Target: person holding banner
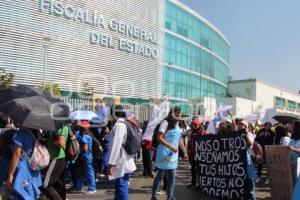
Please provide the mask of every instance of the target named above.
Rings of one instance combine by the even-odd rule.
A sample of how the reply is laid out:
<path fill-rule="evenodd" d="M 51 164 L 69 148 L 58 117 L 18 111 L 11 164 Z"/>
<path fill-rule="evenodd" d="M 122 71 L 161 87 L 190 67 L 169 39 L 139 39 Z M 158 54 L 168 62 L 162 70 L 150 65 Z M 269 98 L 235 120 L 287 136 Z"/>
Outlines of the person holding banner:
<path fill-rule="evenodd" d="M 166 119 L 161 123 L 157 139 L 159 143 L 157 147 L 155 164 L 158 170 L 158 171 L 153 183 L 152 196 L 151 200 L 157 200 L 157 193 L 159 190 L 160 184 L 166 173 L 167 175 L 167 200 L 175 200 L 174 194 L 175 182 L 176 170 L 178 166 L 178 149 L 179 143 L 184 155 L 185 159 L 188 160 L 188 156 L 184 147 L 182 138 L 181 137 L 181 129 L 184 128 L 179 126 L 183 123 L 178 123 L 181 119 L 181 112 L 179 107 L 175 107 L 174 109 L 171 109 Z"/>
<path fill-rule="evenodd" d="M 195 144 L 195 138 L 198 135 L 203 136 L 201 135 L 206 135 L 206 132 L 201 124 L 200 120 L 196 118 L 194 118 L 191 124 L 191 134 L 189 139 L 188 148 L 188 153 L 189 159 L 191 166 L 191 173 L 192 177 L 191 184 L 187 187 L 190 188 L 196 188 L 197 176 L 195 158 L 196 151 Z"/>
<path fill-rule="evenodd" d="M 248 130 L 249 126 L 247 122 L 243 120 L 239 122 L 238 129 L 239 131 L 244 133 L 247 145 L 247 176 L 245 182 L 245 190 L 244 194 L 245 198 L 244 199 L 250 200 L 254 200 L 256 199 L 255 188 L 255 176 L 256 178 L 255 170 L 255 166 L 252 160 L 250 150 L 251 149 L 254 143 L 254 138 L 253 133 L 249 132 Z"/>

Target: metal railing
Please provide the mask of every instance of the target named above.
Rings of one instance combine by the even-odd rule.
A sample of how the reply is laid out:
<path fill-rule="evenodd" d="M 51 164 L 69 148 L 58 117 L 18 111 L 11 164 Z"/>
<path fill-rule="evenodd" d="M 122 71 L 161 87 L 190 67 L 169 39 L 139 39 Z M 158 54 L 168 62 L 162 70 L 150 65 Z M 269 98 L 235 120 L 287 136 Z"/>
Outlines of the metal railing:
<path fill-rule="evenodd" d="M 87 99 L 69 98 L 62 98 L 62 101 L 67 104 L 69 105 L 70 109 L 71 112 L 77 110 L 83 109 L 88 110 L 94 110 L 94 103 L 92 99 Z M 149 106 L 141 105 L 123 104 L 124 108 L 125 109 L 129 111 L 135 115 L 135 117 L 141 121 L 149 120 L 150 114 L 150 108 Z"/>

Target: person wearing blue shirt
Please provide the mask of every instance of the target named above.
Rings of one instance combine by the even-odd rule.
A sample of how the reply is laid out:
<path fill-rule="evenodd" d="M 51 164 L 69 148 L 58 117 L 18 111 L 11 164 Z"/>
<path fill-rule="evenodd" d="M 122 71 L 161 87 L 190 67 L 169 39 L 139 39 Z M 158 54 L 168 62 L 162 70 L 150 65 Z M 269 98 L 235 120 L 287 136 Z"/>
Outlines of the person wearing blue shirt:
<path fill-rule="evenodd" d="M 107 127 L 105 127 L 104 132 L 103 143 L 102 141 L 103 147 L 103 160 L 102 158 L 103 166 L 103 171 L 106 176 L 108 175 L 108 168 L 109 154 L 109 150 L 111 139 L 110 129 L 107 125 Z"/>
<path fill-rule="evenodd" d="M 292 200 L 298 200 L 300 195 L 300 176 L 297 177 L 297 174 L 293 174 L 293 178 L 295 181 L 295 185 L 292 196 Z M 298 160 L 297 162 L 297 157 L 299 157 L 300 155 L 300 146 L 296 148 L 292 146 L 291 146 L 293 143 L 292 141 L 291 145 L 288 147 L 291 152 L 295 157 L 295 160 L 293 164 L 292 162 L 292 167 L 296 167 Z M 294 143 L 295 144 L 295 141 Z"/>
<path fill-rule="evenodd" d="M 40 193 L 39 187 L 42 186 L 42 182 L 41 175 L 40 171 L 34 171 L 30 169 L 28 164 L 26 160 L 26 157 L 31 154 L 34 146 L 35 140 L 33 133 L 35 130 L 21 129 L 15 133 L 12 139 L 15 145 L 14 149 L 11 163 L 6 183 L 6 186 L 13 189 L 14 195 L 14 200 L 36 200 L 41 192 Z"/>
<path fill-rule="evenodd" d="M 158 142 L 160 143 L 157 147 L 155 164 L 158 171 L 153 183 L 152 194 L 152 200 L 157 200 L 157 194 L 159 190 L 160 184 L 166 173 L 167 175 L 167 200 L 175 200 L 174 194 L 175 182 L 176 170 L 178 166 L 178 151 L 179 143 L 184 155 L 185 159 L 188 160 L 188 156 L 185 150 L 181 136 L 182 131 L 182 127 L 179 126 L 184 123 L 179 123 L 181 119 L 180 107 L 174 107 L 174 113 L 172 108 L 170 111 L 168 117 L 164 120 L 160 126 L 159 132 L 157 138 Z"/>
<path fill-rule="evenodd" d="M 247 152 L 246 150 L 247 156 L 247 173 L 245 181 L 245 186 L 244 199 L 251 200 L 256 200 L 255 187 L 255 179 L 256 177 L 255 166 L 252 160 L 250 150 L 253 146 L 254 142 L 254 138 L 253 133 L 249 132 L 248 125 L 249 124 L 245 121 L 241 121 L 238 125 L 238 130 L 239 132 L 243 132 L 245 134 L 245 138 L 247 145 Z"/>
<path fill-rule="evenodd" d="M 83 121 L 78 124 L 82 127 L 80 127 L 80 131 L 79 135 L 78 132 L 76 135 L 79 142 L 81 146 L 81 151 L 80 158 L 79 158 L 83 165 L 84 175 L 87 180 L 87 184 L 88 188 L 87 194 L 91 194 L 96 192 L 96 182 L 94 169 L 93 165 L 93 161 L 92 148 L 93 142 L 92 137 L 88 134 L 91 134 L 89 128 L 90 124 L 86 121 Z M 77 191 L 81 191 L 83 187 L 83 177 L 84 176 L 80 175 L 74 178 L 74 189 Z"/>
<path fill-rule="evenodd" d="M 292 174 L 293 179 L 295 186 L 293 192 L 292 200 L 298 200 L 300 195 L 300 176 L 298 176 L 297 172 L 297 168 L 298 162 L 300 155 L 300 120 L 296 120 L 293 124 L 293 131 L 292 138 L 289 144 L 288 148 L 290 151 L 290 155 Z"/>

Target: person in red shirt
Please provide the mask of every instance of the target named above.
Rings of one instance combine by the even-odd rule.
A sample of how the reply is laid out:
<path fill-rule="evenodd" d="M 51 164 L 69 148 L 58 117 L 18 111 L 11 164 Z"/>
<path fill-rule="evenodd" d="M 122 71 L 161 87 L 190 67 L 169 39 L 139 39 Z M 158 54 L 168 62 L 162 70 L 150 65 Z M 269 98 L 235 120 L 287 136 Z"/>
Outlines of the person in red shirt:
<path fill-rule="evenodd" d="M 187 187 L 192 188 L 196 188 L 197 176 L 196 171 L 195 154 L 196 153 L 195 148 L 195 137 L 200 136 L 206 135 L 206 132 L 204 128 L 201 124 L 200 120 L 198 118 L 194 118 L 192 121 L 191 126 L 191 133 L 188 146 L 188 151 L 189 159 L 191 166 L 191 173 L 192 177 L 191 184 Z"/>

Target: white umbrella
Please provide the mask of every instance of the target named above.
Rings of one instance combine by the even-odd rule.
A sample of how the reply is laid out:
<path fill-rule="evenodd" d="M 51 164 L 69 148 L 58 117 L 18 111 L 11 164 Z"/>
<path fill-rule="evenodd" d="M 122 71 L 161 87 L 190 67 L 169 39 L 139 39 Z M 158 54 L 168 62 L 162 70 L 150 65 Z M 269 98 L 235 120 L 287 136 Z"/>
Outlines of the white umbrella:
<path fill-rule="evenodd" d="M 99 118 L 97 114 L 92 111 L 88 110 L 78 110 L 71 112 L 71 120 L 87 120 L 89 121 L 96 118 Z"/>

